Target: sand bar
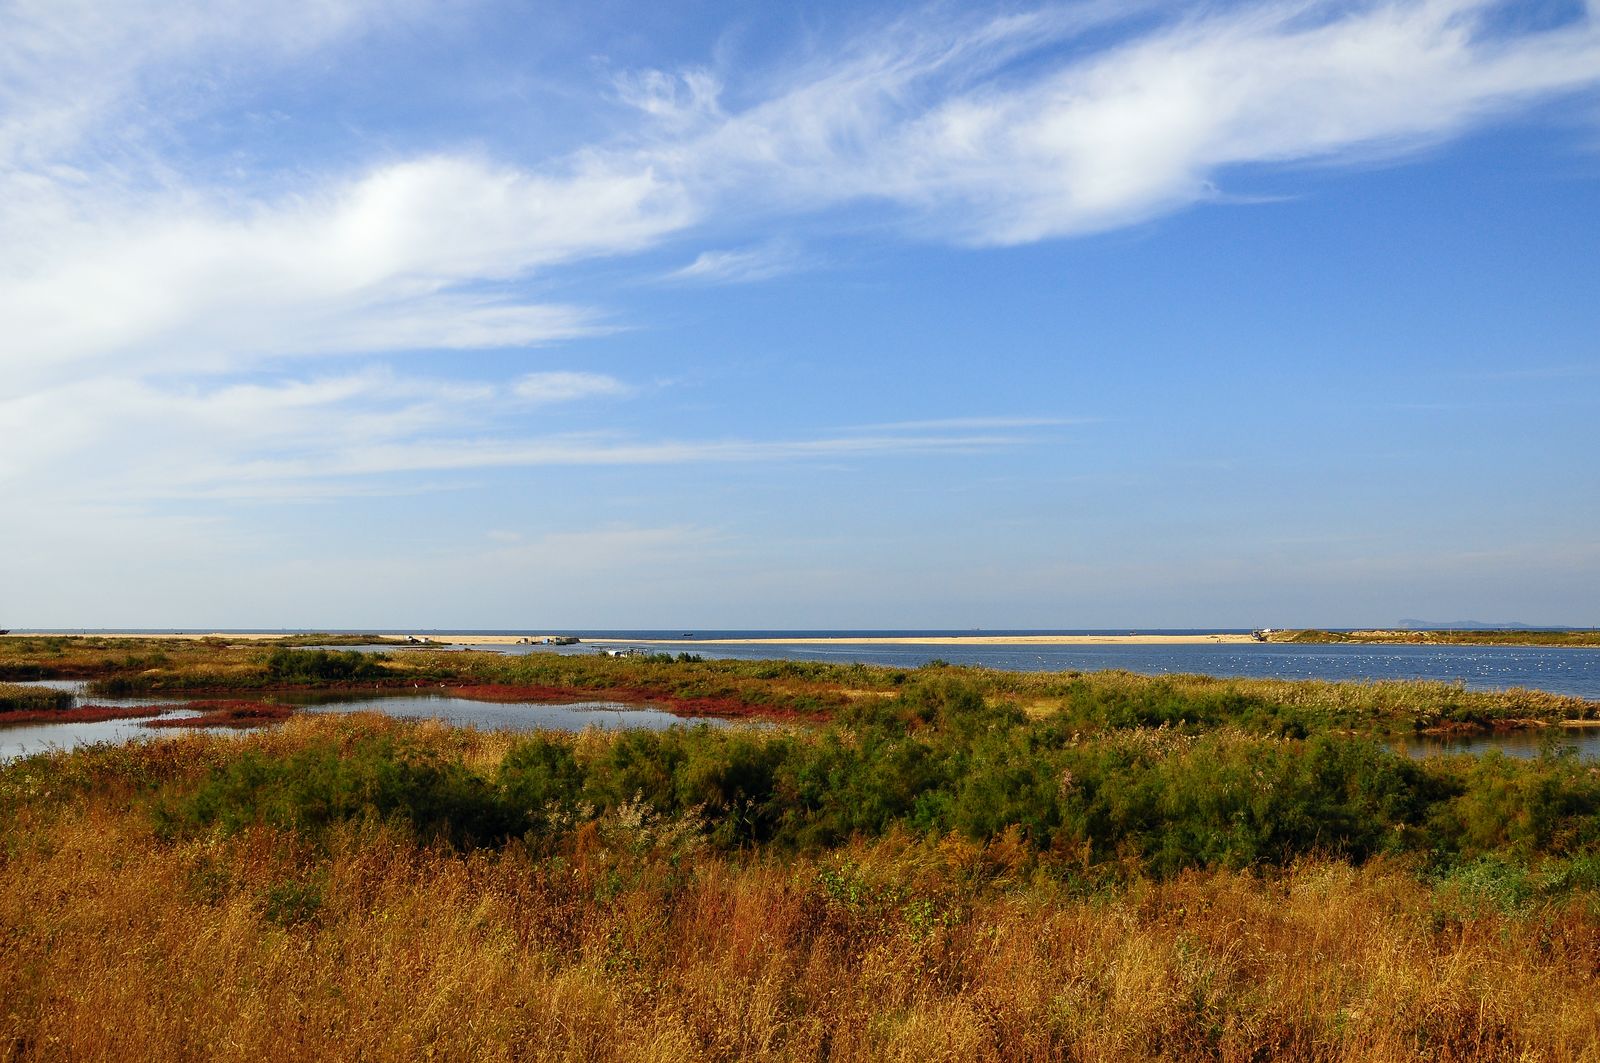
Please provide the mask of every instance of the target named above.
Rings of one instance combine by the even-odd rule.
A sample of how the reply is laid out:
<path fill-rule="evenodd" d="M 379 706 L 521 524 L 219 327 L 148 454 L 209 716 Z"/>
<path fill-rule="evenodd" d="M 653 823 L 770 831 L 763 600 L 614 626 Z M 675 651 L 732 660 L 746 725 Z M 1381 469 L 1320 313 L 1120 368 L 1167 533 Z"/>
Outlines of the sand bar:
<path fill-rule="evenodd" d="M 904 645 L 985 646 L 1245 644 L 1255 641 L 1249 634 L 1223 633 L 1194 634 L 1064 635 L 1000 635 L 882 636 L 638 639 L 597 637 L 586 641 L 621 644 L 688 646 L 693 645 Z M 233 641 L 259 641 L 326 633 L 277 631 L 241 633 L 146 633 L 78 632 L 28 633 L 30 637 L 56 637 L 166 639 L 217 639 Z M 373 637 L 405 641 L 409 636 L 449 645 L 514 645 L 525 641 L 540 642 L 546 635 L 462 635 L 400 632 Z"/>

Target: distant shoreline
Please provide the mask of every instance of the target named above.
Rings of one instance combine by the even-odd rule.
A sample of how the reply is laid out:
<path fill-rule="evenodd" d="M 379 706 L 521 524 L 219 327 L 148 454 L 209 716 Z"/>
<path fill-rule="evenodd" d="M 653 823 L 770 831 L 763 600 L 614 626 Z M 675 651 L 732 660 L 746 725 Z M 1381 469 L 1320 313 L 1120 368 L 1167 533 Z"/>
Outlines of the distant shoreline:
<path fill-rule="evenodd" d="M 1103 634 L 1039 634 L 783 635 L 687 637 L 590 634 L 582 636 L 585 643 L 686 648 L 697 646 L 1014 646 L 1247 645 L 1261 642 L 1254 635 L 1237 631 L 1211 632 Z M 1368 629 L 1357 631 L 1335 631 L 1311 629 L 1278 629 L 1267 635 L 1266 642 L 1277 645 L 1397 644 L 1426 645 L 1462 645 L 1600 648 L 1600 631 L 1565 631 L 1525 630 L 1497 631 Z M 243 632 L 159 631 L 108 632 L 79 630 L 54 632 L 34 631 L 13 632 L 10 637 L 109 639 L 267 641 L 328 637 L 330 643 L 347 642 L 357 633 L 270 631 Z M 540 642 L 564 633 L 456 634 L 434 630 L 416 630 L 391 633 L 360 633 L 375 643 L 388 641 L 400 645 L 507 646 Z"/>
<path fill-rule="evenodd" d="M 1190 634 L 865 636 L 714 638 L 649 638 L 593 636 L 585 641 L 610 644 L 693 646 L 738 645 L 979 645 L 1168 644 L 1242 644 L 1256 641 L 1249 633 L 1194 633 Z M 310 637 L 320 632 L 210 632 L 157 633 L 149 632 L 24 632 L 19 637 L 55 638 L 156 639 L 259 641 Z M 553 635 L 410 633 L 373 633 L 372 640 L 405 643 L 411 637 L 442 645 L 497 646 L 536 643 Z"/>

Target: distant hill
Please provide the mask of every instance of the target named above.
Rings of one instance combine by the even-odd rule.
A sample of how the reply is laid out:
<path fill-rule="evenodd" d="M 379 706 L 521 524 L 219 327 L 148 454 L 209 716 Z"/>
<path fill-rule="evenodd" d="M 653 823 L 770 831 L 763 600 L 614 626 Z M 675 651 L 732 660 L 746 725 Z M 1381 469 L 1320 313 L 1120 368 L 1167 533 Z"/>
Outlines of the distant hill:
<path fill-rule="evenodd" d="M 1600 628 L 1546 628 L 1529 625 L 1466 621 L 1450 624 L 1427 621 L 1407 620 L 1404 627 L 1383 629 L 1334 631 L 1311 629 L 1275 630 L 1265 634 L 1265 641 L 1281 643 L 1320 644 L 1357 643 L 1382 644 L 1516 646 L 1563 646 L 1600 648 Z"/>
<path fill-rule="evenodd" d="M 1481 631 L 1504 630 L 1574 630 L 1566 626 L 1534 625 L 1519 622 L 1503 621 L 1492 622 L 1476 620 L 1438 621 L 1412 618 L 1400 620 L 1398 624 L 1399 629 L 1416 630 L 1466 630 Z"/>

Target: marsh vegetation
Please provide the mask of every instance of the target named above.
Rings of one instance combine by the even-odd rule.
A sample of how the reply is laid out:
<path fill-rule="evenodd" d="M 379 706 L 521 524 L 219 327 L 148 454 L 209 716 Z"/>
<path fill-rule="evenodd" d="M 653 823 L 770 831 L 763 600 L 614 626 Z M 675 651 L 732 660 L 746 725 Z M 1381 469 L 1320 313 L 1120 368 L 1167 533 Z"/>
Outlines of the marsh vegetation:
<path fill-rule="evenodd" d="M 74 698 L 70 691 L 10 683 L 0 683 L 0 714 L 21 713 L 46 713 L 64 711 L 72 706 Z"/>

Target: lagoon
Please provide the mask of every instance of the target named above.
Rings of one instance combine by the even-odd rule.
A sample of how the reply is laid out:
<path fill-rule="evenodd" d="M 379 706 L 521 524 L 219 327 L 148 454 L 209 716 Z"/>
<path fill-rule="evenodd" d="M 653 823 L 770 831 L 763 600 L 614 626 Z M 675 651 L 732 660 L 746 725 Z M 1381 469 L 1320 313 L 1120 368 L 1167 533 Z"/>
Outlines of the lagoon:
<path fill-rule="evenodd" d="M 709 724 L 723 727 L 728 721 L 677 716 L 660 710 L 610 701 L 566 703 L 520 702 L 488 702 L 410 690 L 384 693 L 354 692 L 318 693 L 286 692 L 262 693 L 256 700 L 295 706 L 305 713 L 324 714 L 371 712 L 412 720 L 436 719 L 454 726 L 513 731 L 604 729 L 663 729 L 677 725 Z M 197 713 L 180 708 L 156 717 L 85 722 L 35 723 L 0 727 L 0 762 L 38 753 L 99 743 L 161 738 L 183 733 L 186 729 L 161 729 L 144 726 L 151 721 L 192 717 Z M 93 704 L 128 708 L 181 704 L 188 699 L 181 695 L 129 698 L 89 696 L 82 681 L 48 680 L 22 684 L 71 691 L 77 705 Z M 204 728 L 212 733 L 227 730 Z"/>
<path fill-rule="evenodd" d="M 835 663 L 864 663 L 913 668 L 931 661 L 1018 671 L 1090 671 L 1118 669 L 1146 675 L 1201 674 L 1221 677 L 1341 681 L 1419 680 L 1456 683 L 1473 690 L 1530 689 L 1600 700 L 1600 649 L 1579 647 L 1248 643 L 1238 644 L 1017 645 L 901 644 L 842 645 L 772 642 L 745 645 L 709 644 L 692 638 L 654 640 L 640 646 L 648 651 L 696 653 L 709 658 L 814 660 Z M 579 646 L 475 646 L 471 648 L 508 653 L 593 653 L 613 639 L 648 637 L 650 633 L 609 632 L 586 635 Z M 447 643 L 449 634 L 433 636 Z M 741 633 L 751 636 L 777 633 Z"/>

